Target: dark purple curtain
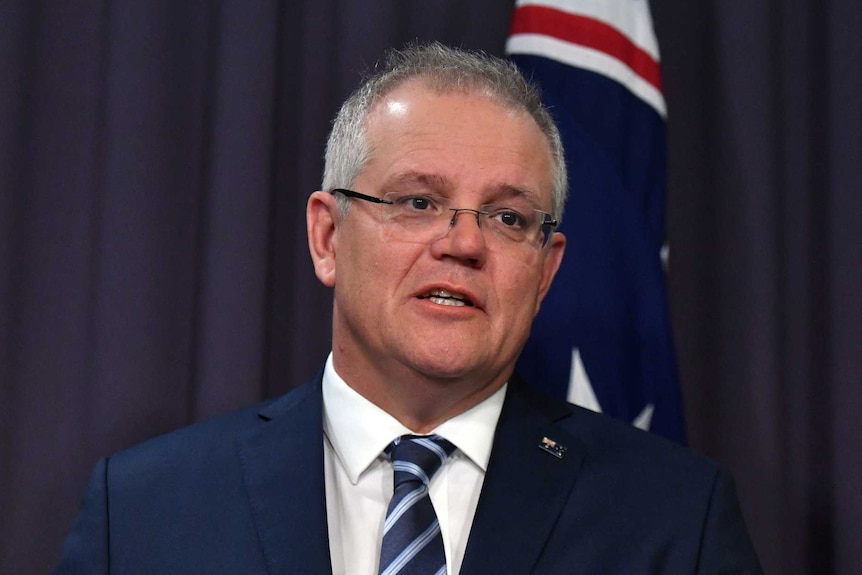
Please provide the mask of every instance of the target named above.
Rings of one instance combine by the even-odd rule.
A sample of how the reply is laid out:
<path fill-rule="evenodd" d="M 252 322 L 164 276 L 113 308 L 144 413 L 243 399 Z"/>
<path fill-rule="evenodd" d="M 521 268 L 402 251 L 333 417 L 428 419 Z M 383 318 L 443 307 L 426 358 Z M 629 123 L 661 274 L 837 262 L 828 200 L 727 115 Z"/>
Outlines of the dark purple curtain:
<path fill-rule="evenodd" d="M 664 77 L 669 98 L 670 176 L 668 206 L 671 258 L 670 289 L 691 444 L 728 465 L 736 475 L 751 532 L 769 574 L 850 574 L 862 572 L 862 456 L 862 168 L 862 35 L 862 4 L 850 1 L 791 0 L 786 2 L 746 1 L 695 3 L 678 0 L 653 3 L 664 59 Z"/>
<path fill-rule="evenodd" d="M 101 456 L 193 421 L 288 390 L 313 375 L 329 348 L 330 294 L 314 279 L 305 241 L 304 198 L 319 185 L 324 140 L 335 108 L 384 49 L 413 39 L 442 41 L 502 54 L 512 6 L 510 2 L 397 0 L 64 2 L 0 1 L 0 574 L 44 574 L 57 559 L 92 465 Z M 671 296 L 691 445 L 727 465 L 736 476 L 750 529 L 768 572 L 785 574 L 858 573 L 862 524 L 862 427 L 862 271 L 862 84 L 855 70 L 862 59 L 862 6 L 853 1 L 653 1 L 669 107 L 670 174 L 668 215 Z"/>

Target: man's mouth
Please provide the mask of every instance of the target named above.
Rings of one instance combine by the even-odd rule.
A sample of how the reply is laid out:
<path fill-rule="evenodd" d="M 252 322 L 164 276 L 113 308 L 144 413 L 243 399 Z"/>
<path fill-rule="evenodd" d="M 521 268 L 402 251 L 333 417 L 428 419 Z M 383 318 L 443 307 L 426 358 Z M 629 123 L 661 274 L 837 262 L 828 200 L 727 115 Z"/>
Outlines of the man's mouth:
<path fill-rule="evenodd" d="M 424 295 L 420 295 L 418 299 L 427 299 L 432 302 L 440 305 L 457 306 L 465 306 L 474 307 L 473 303 L 466 295 L 441 289 L 434 289 Z"/>

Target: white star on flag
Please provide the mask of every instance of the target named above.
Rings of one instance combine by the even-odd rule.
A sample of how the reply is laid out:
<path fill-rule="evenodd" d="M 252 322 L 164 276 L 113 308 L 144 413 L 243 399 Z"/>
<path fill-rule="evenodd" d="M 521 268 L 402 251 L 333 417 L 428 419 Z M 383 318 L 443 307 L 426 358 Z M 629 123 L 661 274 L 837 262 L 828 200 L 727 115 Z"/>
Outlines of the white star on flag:
<path fill-rule="evenodd" d="M 602 410 L 589 379 L 578 348 L 572 348 L 572 355 L 570 375 L 567 396 L 567 401 L 598 413 L 602 413 Z M 633 425 L 639 429 L 648 431 L 654 412 L 654 405 L 650 403 L 646 405 L 639 415 L 633 420 Z"/>

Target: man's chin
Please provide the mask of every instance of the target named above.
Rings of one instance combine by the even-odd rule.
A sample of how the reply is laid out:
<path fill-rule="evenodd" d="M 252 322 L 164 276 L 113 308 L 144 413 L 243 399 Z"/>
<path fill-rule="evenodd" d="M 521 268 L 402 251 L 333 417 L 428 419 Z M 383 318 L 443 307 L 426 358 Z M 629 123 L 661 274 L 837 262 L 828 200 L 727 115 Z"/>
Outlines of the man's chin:
<path fill-rule="evenodd" d="M 409 366 L 416 374 L 429 381 L 447 387 L 460 384 L 481 386 L 491 382 L 499 371 L 489 366 L 477 361 L 475 355 L 458 356 L 450 353 L 432 354 L 422 357 L 412 357 Z"/>

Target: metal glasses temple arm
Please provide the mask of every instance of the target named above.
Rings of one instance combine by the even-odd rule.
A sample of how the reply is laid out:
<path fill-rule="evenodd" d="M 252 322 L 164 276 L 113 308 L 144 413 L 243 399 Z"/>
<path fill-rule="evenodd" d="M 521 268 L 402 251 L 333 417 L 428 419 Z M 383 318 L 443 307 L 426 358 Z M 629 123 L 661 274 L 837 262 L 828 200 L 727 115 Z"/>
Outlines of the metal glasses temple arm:
<path fill-rule="evenodd" d="M 385 204 L 392 205 L 392 201 L 364 194 L 347 189 L 335 188 L 330 191 L 331 194 L 339 193 L 345 196 L 379 204 Z"/>

